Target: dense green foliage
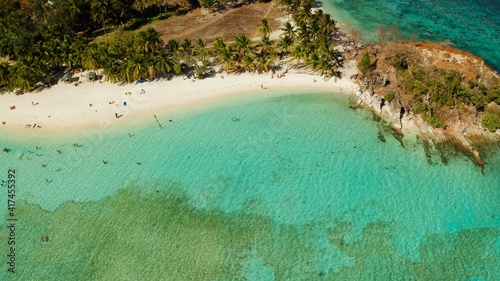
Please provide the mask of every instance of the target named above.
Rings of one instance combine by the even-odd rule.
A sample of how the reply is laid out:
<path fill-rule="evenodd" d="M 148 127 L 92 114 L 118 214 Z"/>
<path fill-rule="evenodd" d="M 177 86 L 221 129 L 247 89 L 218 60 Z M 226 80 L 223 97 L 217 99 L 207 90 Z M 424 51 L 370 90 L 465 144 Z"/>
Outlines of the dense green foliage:
<path fill-rule="evenodd" d="M 498 113 L 489 113 L 484 116 L 481 121 L 482 126 L 490 130 L 490 131 L 494 131 L 498 129 L 500 129 L 500 114 Z"/>
<path fill-rule="evenodd" d="M 394 93 L 390 92 L 388 93 L 386 93 L 384 97 L 386 101 L 390 103 L 394 98 L 394 96 L 395 98 Z"/>
<path fill-rule="evenodd" d="M 0 87 L 5 87 L 9 91 L 16 89 L 23 91 L 29 90 L 38 82 L 56 70 L 63 66 L 83 65 L 91 68 L 102 66 L 105 54 L 112 52 L 99 45 L 89 44 L 91 37 L 98 35 L 101 30 L 105 32 L 110 26 L 117 27 L 137 19 L 144 15 L 144 10 L 138 11 L 138 2 L 144 3 L 148 1 L 119 0 L 109 0 L 105 1 L 95 0 L 55 0 L 50 2 L 41 0 L 22 2 L 7 0 L 0 0 L 0 58 L 5 58 L 9 60 L 0 64 Z M 145 13 L 150 16 L 154 16 L 159 13 L 154 7 L 162 7 L 164 1 L 149 1 L 150 7 Z M 140 38 L 146 41 L 150 38 Z"/>
<path fill-rule="evenodd" d="M 129 0 L 122 1 L 114 0 L 103 1 L 93 0 L 54 0 L 52 4 L 42 1 L 35 1 L 31 4 L 22 5 L 16 1 L 0 0 L 0 57 L 7 58 L 6 62 L 0 63 L 0 87 L 9 91 L 17 90 L 29 91 L 44 78 L 61 72 L 65 67 L 67 72 L 78 66 L 101 72 L 108 82 L 130 82 L 144 77 L 154 78 L 173 73 L 201 79 L 209 75 L 214 65 L 220 65 L 227 71 L 250 71 L 267 72 L 273 68 L 275 60 L 290 55 L 290 61 L 298 66 L 302 65 L 328 78 L 339 75 L 338 68 L 342 66 L 342 54 L 335 50 L 330 40 L 336 29 L 336 22 L 320 10 L 312 14 L 313 0 L 281 1 L 280 5 L 291 14 L 296 24 L 297 28 L 288 23 L 282 28 L 283 34 L 277 43 L 270 39 L 269 35 L 272 31 L 266 19 L 262 19 L 258 27 L 262 35 L 259 42 L 254 42 L 242 34 L 235 35 L 233 43 L 226 43 L 221 37 L 217 39 L 209 49 L 201 39 L 194 44 L 186 39 L 180 42 L 174 39 L 164 44 L 159 33 L 151 28 L 140 32 L 126 31 L 126 27 L 148 16 L 156 16 L 159 12 L 153 8 L 158 6 L 161 14 L 163 1 Z M 105 37 L 105 41 L 93 42 L 94 37 L 109 32 L 110 27 L 114 27 L 117 31 Z"/>
<path fill-rule="evenodd" d="M 405 95 L 405 100 L 411 105 L 414 112 L 421 114 L 422 118 L 430 123 L 433 127 L 446 127 L 445 120 L 447 116 L 442 116 L 443 112 L 449 112 L 448 115 L 451 116 L 451 111 L 457 108 L 463 108 L 469 106 L 474 107 L 478 111 L 484 111 L 486 104 L 493 102 L 500 103 L 500 83 L 497 78 L 486 79 L 482 79 L 483 83 L 467 80 L 462 73 L 454 70 L 437 69 L 435 66 L 425 66 L 407 50 L 405 51 L 395 51 L 387 57 L 388 64 L 396 69 L 396 74 Z M 490 124 L 494 123 L 494 117 L 487 117 L 485 123 Z"/>
<path fill-rule="evenodd" d="M 364 75 L 366 74 L 370 67 L 371 61 L 368 53 L 365 53 L 358 64 L 358 68 L 360 72 Z"/>
<path fill-rule="evenodd" d="M 483 110 L 486 103 L 493 101 L 500 102 L 500 85 L 491 86 L 489 90 L 485 85 L 471 81 L 466 82 L 461 73 L 453 70 L 448 71 L 443 69 L 439 70 L 435 68 L 423 70 L 422 66 L 416 65 L 411 68 L 409 73 L 401 74 L 406 92 L 411 93 L 415 99 L 420 100 L 425 96 L 430 96 L 430 100 L 438 106 L 442 106 L 446 105 L 452 108 L 460 104 L 464 104 L 474 106 L 479 110 Z"/>

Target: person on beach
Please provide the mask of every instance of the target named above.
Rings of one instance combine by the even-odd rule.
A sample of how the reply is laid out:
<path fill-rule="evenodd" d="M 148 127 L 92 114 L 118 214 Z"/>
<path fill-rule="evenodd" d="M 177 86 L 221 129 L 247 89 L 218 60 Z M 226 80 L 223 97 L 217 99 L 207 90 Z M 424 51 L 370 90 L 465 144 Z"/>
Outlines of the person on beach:
<path fill-rule="evenodd" d="M 33 101 L 32 100 L 31 102 L 34 107 L 35 105 Z"/>
<path fill-rule="evenodd" d="M 89 107 L 92 107 L 94 105 L 90 104 L 89 103 Z"/>
<path fill-rule="evenodd" d="M 42 164 L 41 163 L 42 167 L 46 167 L 44 166 L 46 165 Z"/>
<path fill-rule="evenodd" d="M 118 114 L 116 113 L 115 112 L 115 117 L 118 118 Z"/>
<path fill-rule="evenodd" d="M 132 134 L 128 133 L 128 136 L 131 137 L 131 135 Z"/>
<path fill-rule="evenodd" d="M 7 123 L 4 121 L 3 120 L 2 125 L 5 125 Z"/>
<path fill-rule="evenodd" d="M 56 168 L 52 169 L 55 171 L 58 171 L 58 169 Z"/>
<path fill-rule="evenodd" d="M 47 178 L 46 180 L 47 184 L 49 182 Z"/>
<path fill-rule="evenodd" d="M 37 152 L 36 156 L 39 157 L 39 154 Z"/>
<path fill-rule="evenodd" d="M 60 154 L 61 154 L 60 150 L 57 150 L 57 153 Z"/>
<path fill-rule="evenodd" d="M 103 161 L 103 164 L 107 164 L 106 163 L 103 159 L 102 163 Z"/>

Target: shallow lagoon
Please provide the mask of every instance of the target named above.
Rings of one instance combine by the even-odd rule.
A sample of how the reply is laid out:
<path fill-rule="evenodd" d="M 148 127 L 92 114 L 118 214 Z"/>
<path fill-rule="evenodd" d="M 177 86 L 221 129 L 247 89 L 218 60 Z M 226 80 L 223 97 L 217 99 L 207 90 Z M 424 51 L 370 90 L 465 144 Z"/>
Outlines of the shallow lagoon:
<path fill-rule="evenodd" d="M 139 280 L 145 276 L 158 280 L 309 280 L 317 278 L 319 273 L 328 280 L 354 278 L 360 280 L 384 279 L 413 280 L 500 279 L 497 266 L 500 260 L 500 227 L 499 218 L 500 154 L 494 150 L 486 156 L 487 165 L 482 169 L 454 150 L 446 151 L 447 165 L 443 164 L 438 150 L 434 150 L 430 165 L 419 138 L 406 137 L 401 144 L 382 123 L 374 121 L 370 111 L 351 109 L 349 100 L 344 95 L 317 92 L 303 93 L 298 91 L 248 95 L 197 106 L 159 117 L 163 129 L 159 128 L 154 119 L 127 126 L 113 127 L 76 134 L 35 138 L 0 136 L 2 145 L 11 148 L 12 152 L 0 154 L 0 162 L 17 171 L 18 265 L 17 279 L 70 280 L 84 279 L 107 280 Z M 1 231 L 0 240 L 6 241 L 7 232 Z M 18 152 L 23 154 L 23 160 L 16 159 Z M 39 158 L 27 151 L 38 151 Z M 48 242 L 41 242 L 40 236 L 48 238 Z"/>

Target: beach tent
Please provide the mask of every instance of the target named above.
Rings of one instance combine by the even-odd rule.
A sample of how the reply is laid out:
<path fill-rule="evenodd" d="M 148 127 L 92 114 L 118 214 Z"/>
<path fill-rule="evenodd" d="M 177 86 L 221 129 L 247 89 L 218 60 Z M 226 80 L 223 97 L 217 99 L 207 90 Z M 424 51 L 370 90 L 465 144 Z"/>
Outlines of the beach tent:
<path fill-rule="evenodd" d="M 86 76 L 87 80 L 94 80 L 96 79 L 96 75 L 94 71 L 93 73 L 92 71 L 88 73 L 87 74 Z"/>
<path fill-rule="evenodd" d="M 71 78 L 73 75 L 73 73 L 67 73 L 63 76 L 62 80 L 63 78 L 63 81 L 67 82 L 71 80 Z"/>

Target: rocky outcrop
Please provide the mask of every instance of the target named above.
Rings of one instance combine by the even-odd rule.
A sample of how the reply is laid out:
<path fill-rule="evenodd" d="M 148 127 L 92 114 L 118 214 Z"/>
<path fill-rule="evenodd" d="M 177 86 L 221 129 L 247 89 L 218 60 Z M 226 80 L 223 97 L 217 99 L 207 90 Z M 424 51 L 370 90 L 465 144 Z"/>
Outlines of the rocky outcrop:
<path fill-rule="evenodd" d="M 408 108 L 403 107 L 400 103 L 395 100 L 389 103 L 386 102 L 383 96 L 372 90 L 359 90 L 354 93 L 358 99 L 357 106 L 367 107 L 380 116 L 387 117 L 391 120 L 391 127 L 402 133 L 404 129 L 413 130 L 417 130 L 421 135 L 425 144 L 431 142 L 437 145 L 452 145 L 459 149 L 472 160 L 477 164 L 481 166 L 485 164 L 479 152 L 480 148 L 500 140 L 500 135 L 488 131 L 477 125 L 461 123 L 462 124 L 452 124 L 445 129 L 433 128 L 417 114 L 414 113 Z"/>

